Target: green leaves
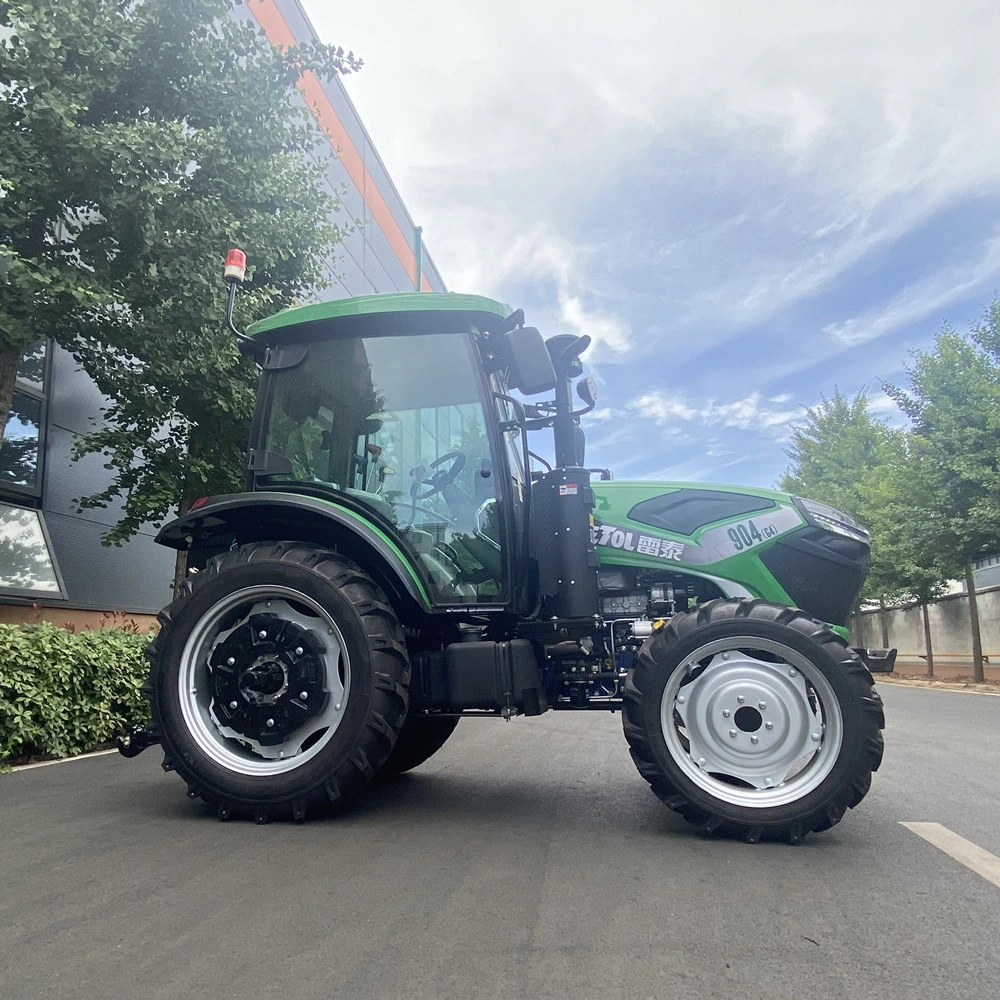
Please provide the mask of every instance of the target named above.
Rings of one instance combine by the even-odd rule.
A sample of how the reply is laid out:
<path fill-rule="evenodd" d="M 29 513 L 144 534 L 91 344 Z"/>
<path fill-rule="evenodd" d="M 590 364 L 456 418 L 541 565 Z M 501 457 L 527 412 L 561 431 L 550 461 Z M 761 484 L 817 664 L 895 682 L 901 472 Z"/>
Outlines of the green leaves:
<path fill-rule="evenodd" d="M 870 415 L 864 392 L 849 401 L 839 392 L 808 413 L 805 425 L 795 431 L 789 453 L 791 464 L 780 487 L 832 503 L 865 523 L 873 533 L 872 562 L 864 593 L 866 597 L 889 600 L 904 598 L 926 602 L 938 594 L 947 580 L 961 576 L 967 559 L 1000 550 L 1000 299 L 995 299 L 966 337 L 946 326 L 928 352 L 915 352 L 907 371 L 908 387 L 885 385 L 885 390 L 911 422 L 909 431 L 895 430 Z"/>
<path fill-rule="evenodd" d="M 139 693 L 148 671 L 143 654 L 150 637 L 120 628 L 73 632 L 45 622 L 23 626 L 0 625 L 0 768 L 9 758 L 24 755 L 66 755 L 83 752 L 122 733 L 128 725 L 146 720 L 149 706 Z"/>
<path fill-rule="evenodd" d="M 879 482 L 885 468 L 895 461 L 903 446 L 903 435 L 872 415 L 864 391 L 849 400 L 837 388 L 832 398 L 823 400 L 819 406 L 808 410 L 804 425 L 795 429 L 788 453 L 792 463 L 780 483 L 780 488 L 795 494 L 829 503 L 872 528 L 875 515 L 870 499 L 870 485 Z M 863 596 L 884 598 L 906 589 L 906 583 L 897 575 L 898 559 L 882 534 L 873 529 L 872 558 Z"/>
<path fill-rule="evenodd" d="M 229 0 L 25 0 L 0 5 L 0 19 L 14 28 L 0 55 L 0 133 L 5 137 L 0 162 L 0 345 L 24 346 L 39 336 L 54 336 L 72 351 L 109 400 L 106 426 L 77 442 L 77 455 L 100 452 L 116 474 L 110 488 L 83 500 L 84 507 L 121 503 L 124 515 L 107 540 L 120 543 L 146 522 L 161 520 L 185 498 L 241 488 L 244 445 L 255 394 L 256 366 L 238 355 L 224 325 L 225 289 L 221 279 L 223 256 L 232 244 L 244 247 L 252 265 L 238 305 L 238 321 L 244 324 L 291 304 L 327 281 L 326 268 L 343 233 L 330 219 L 340 206 L 325 176 L 329 146 L 290 88 L 306 68 L 326 77 L 358 68 L 355 57 L 317 42 L 285 53 L 272 47 L 256 29 L 229 16 Z"/>
<path fill-rule="evenodd" d="M 936 340 L 932 351 L 915 353 L 908 369 L 909 389 L 888 385 L 886 391 L 912 420 L 912 452 L 920 464 L 922 480 L 920 484 L 925 509 L 943 531 L 938 546 L 947 549 L 953 562 L 964 563 L 967 558 L 1000 549 L 1000 348 L 1000 303 L 995 299 L 980 322 L 974 325 L 966 338 L 946 327 Z"/>

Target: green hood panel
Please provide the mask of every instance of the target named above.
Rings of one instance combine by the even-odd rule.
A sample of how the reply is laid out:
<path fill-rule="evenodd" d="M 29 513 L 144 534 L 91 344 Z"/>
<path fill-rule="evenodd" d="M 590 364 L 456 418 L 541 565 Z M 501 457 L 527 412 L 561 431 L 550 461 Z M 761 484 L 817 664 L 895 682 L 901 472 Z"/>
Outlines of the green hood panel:
<path fill-rule="evenodd" d="M 757 596 L 789 604 L 794 604 L 759 560 L 759 553 L 807 523 L 789 495 L 770 490 L 710 484 L 631 482 L 594 482 L 595 501 L 593 538 L 601 564 L 687 572 L 716 580 L 732 596 Z M 650 523 L 641 507 L 664 496 L 676 501 L 675 508 L 685 512 L 673 518 L 689 530 L 671 530 L 662 524 Z M 705 502 L 708 496 L 720 502 L 713 504 Z M 724 516 L 715 517 L 718 508 Z"/>
<path fill-rule="evenodd" d="M 602 496 L 607 504 L 614 504 L 616 509 L 627 505 L 628 509 L 643 501 L 666 494 L 693 489 L 766 499 L 776 503 L 792 504 L 792 497 L 786 493 L 760 488 L 752 488 L 724 484 L 680 482 L 664 482 L 615 480 L 607 482 L 594 482 L 593 489 L 598 498 L 598 510 L 600 510 Z"/>

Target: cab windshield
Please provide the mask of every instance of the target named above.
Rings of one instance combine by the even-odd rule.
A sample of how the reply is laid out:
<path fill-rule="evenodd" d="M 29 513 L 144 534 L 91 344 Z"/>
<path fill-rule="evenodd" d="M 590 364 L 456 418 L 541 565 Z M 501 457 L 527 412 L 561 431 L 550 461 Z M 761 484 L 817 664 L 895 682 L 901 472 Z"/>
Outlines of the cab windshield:
<path fill-rule="evenodd" d="M 339 491 L 355 498 L 395 525 L 412 557 L 422 565 L 438 600 L 447 603 L 495 602 L 503 593 L 502 567 L 492 460 L 470 339 L 460 334 L 424 334 L 393 337 L 337 338 L 312 343 L 302 364 L 272 373 L 270 412 L 265 451 L 288 460 L 290 471 L 258 477 L 258 484 L 270 488 L 299 484 Z"/>

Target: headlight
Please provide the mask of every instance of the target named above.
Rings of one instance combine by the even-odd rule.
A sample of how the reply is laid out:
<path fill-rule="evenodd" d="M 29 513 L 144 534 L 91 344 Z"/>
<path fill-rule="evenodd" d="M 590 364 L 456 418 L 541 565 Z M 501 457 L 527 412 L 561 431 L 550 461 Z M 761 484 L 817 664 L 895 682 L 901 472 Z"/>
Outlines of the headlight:
<path fill-rule="evenodd" d="M 795 497 L 794 501 L 803 513 L 810 524 L 817 526 L 866 543 L 870 543 L 870 533 L 852 518 L 844 513 L 823 503 L 803 498 Z"/>

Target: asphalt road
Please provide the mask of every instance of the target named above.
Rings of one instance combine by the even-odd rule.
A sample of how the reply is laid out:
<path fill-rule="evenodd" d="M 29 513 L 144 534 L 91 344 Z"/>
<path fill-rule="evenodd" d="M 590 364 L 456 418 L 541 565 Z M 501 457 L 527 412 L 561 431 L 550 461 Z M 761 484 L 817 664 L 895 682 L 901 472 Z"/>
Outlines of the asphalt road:
<path fill-rule="evenodd" d="M 899 824 L 904 821 L 934 821 L 1000 856 L 1000 697 L 882 685 L 889 721 L 886 760 L 866 801 L 831 832 L 810 836 L 798 847 L 704 839 L 657 801 L 630 763 L 617 716 L 552 713 L 534 720 L 464 721 L 446 748 L 416 772 L 374 791 L 345 815 L 303 824 L 218 823 L 205 807 L 188 801 L 178 777 L 162 773 L 155 748 L 132 761 L 108 755 L 0 776 L 0 997 L 11 1000 L 39 997 L 111 1000 L 417 998 L 820 998 L 830 997 L 995 1000 L 1000 988 L 1000 889 Z"/>

